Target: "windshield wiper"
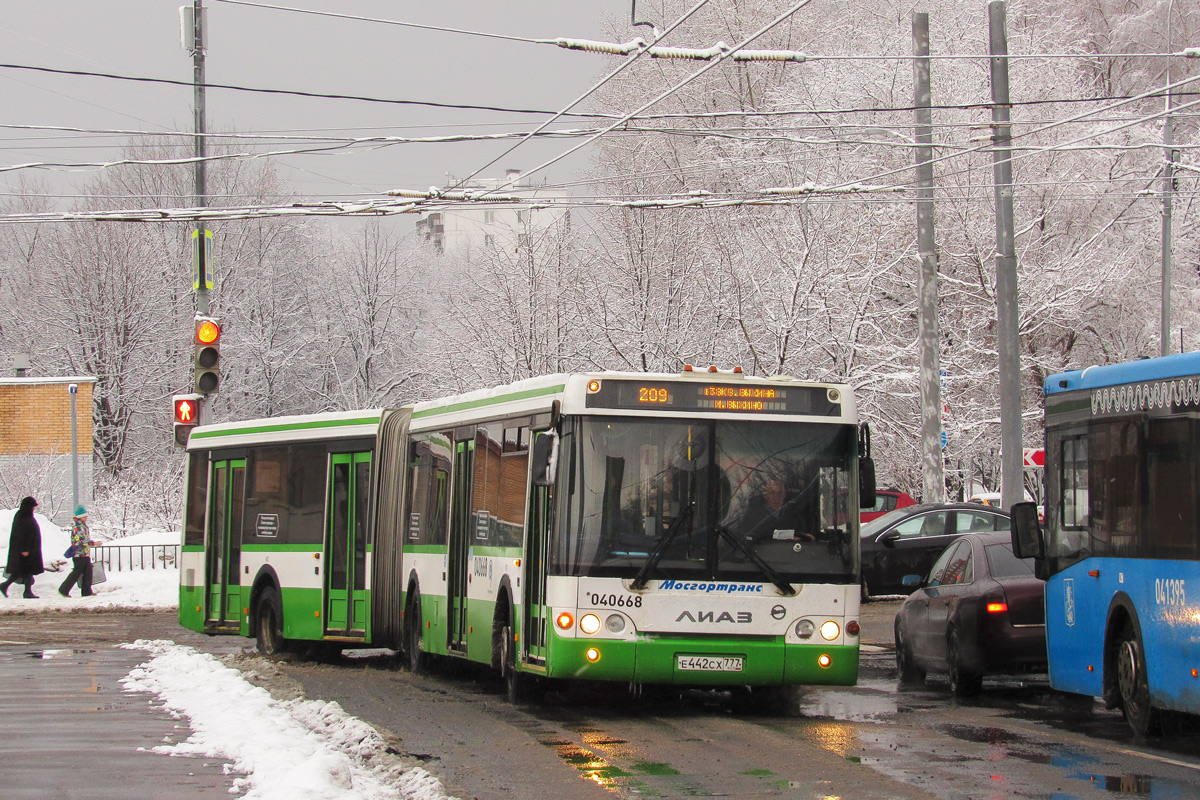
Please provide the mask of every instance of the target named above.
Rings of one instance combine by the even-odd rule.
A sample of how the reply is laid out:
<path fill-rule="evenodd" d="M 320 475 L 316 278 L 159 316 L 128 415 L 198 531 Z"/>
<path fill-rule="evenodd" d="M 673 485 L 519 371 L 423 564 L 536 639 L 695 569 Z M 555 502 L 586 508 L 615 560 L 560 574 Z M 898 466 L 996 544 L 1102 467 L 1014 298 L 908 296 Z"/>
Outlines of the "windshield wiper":
<path fill-rule="evenodd" d="M 718 535 L 751 562 L 757 566 L 761 572 L 765 576 L 786 596 L 794 596 L 796 592 L 795 588 L 780 575 L 771 565 L 761 558 L 753 548 L 749 547 L 724 526 L 719 525 L 715 527 Z"/>
<path fill-rule="evenodd" d="M 692 505 L 688 504 L 656 544 L 646 561 L 635 577 L 631 585 L 632 589 L 639 590 L 645 588 L 650 573 L 657 565 L 665 553 L 667 548 L 682 528 L 683 523 L 691 519 L 692 513 Z"/>

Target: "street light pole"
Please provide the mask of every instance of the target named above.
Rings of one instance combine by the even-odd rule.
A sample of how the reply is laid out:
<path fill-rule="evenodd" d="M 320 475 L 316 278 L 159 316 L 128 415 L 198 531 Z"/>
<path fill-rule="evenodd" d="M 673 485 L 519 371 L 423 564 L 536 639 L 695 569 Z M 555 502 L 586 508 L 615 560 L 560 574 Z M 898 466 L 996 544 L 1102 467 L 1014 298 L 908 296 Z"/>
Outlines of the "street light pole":
<path fill-rule="evenodd" d="M 72 454 L 72 477 L 73 501 L 72 514 L 79 504 L 78 451 L 77 424 L 77 400 L 78 384 L 72 383 L 68 385 L 71 407 L 71 432 Z"/>

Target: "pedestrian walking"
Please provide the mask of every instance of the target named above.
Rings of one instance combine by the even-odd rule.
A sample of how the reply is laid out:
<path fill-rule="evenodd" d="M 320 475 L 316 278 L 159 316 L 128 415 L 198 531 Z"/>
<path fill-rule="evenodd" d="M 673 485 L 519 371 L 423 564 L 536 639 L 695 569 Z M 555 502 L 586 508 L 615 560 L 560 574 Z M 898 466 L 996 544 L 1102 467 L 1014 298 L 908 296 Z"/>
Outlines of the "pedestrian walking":
<path fill-rule="evenodd" d="M 0 592 L 6 597 L 8 588 L 14 583 L 19 583 L 25 586 L 23 598 L 36 598 L 32 591 L 36 575 L 45 572 L 42 556 L 40 528 L 34 517 L 34 509 L 39 505 L 33 497 L 24 497 L 14 515 L 5 572 L 7 578 L 0 585 Z"/>
<path fill-rule="evenodd" d="M 81 595 L 85 597 L 92 595 L 93 565 L 90 556 L 90 549 L 97 543 L 90 539 L 90 532 L 87 522 L 87 509 L 79 504 L 75 511 L 71 536 L 71 546 L 67 551 L 72 559 L 73 568 L 59 588 L 59 593 L 65 597 L 70 596 L 71 589 L 78 583 Z"/>

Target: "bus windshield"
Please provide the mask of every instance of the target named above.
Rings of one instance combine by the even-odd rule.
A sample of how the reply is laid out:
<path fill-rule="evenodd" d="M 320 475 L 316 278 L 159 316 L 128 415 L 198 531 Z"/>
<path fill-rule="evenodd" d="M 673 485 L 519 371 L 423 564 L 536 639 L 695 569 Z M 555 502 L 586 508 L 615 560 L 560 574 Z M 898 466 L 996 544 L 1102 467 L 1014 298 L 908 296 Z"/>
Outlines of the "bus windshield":
<path fill-rule="evenodd" d="M 857 572 L 851 527 L 857 525 L 856 488 L 850 485 L 856 437 L 853 426 L 788 422 L 685 420 L 605 417 L 577 419 L 565 428 L 559 522 L 551 547 L 550 570 L 559 575 L 635 578 L 647 567 L 651 579 L 692 579 L 744 581 L 850 581 Z"/>

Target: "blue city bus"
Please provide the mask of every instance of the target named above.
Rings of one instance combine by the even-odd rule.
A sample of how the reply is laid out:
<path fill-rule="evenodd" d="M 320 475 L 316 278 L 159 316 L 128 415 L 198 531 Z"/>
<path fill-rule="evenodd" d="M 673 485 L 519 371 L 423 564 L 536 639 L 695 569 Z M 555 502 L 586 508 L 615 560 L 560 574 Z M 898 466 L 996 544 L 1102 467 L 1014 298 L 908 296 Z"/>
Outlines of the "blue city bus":
<path fill-rule="evenodd" d="M 1136 735 L 1159 735 L 1189 714 L 1200 713 L 1200 372 L 1200 353 L 1188 353 L 1054 374 L 1045 381 L 1045 528 L 1039 528 L 1036 507 L 1028 503 L 1014 505 L 1014 548 L 1021 557 L 1035 557 L 1040 577 L 1046 578 L 1046 630 L 1051 686 L 1057 690 L 1103 698 L 1108 708 L 1121 708 Z"/>

